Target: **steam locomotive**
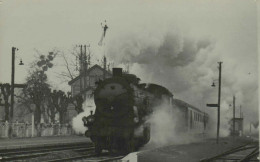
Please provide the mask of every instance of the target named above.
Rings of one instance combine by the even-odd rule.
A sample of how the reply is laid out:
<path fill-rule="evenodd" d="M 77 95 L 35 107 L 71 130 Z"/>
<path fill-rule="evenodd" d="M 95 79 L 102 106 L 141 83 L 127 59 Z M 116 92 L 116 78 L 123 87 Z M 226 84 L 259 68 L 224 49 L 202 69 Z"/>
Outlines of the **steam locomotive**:
<path fill-rule="evenodd" d="M 116 152 L 121 151 L 125 153 L 133 152 L 135 150 L 149 142 L 150 138 L 151 125 L 147 119 L 153 112 L 155 107 L 159 107 L 163 102 L 167 102 L 171 106 L 179 111 L 181 115 L 182 124 L 179 126 L 178 131 L 185 131 L 194 132 L 195 129 L 198 132 L 203 132 L 206 128 L 208 119 L 208 115 L 196 108 L 180 100 L 173 99 L 173 94 L 166 88 L 156 84 L 139 84 L 140 79 L 132 74 L 123 74 L 121 68 L 113 68 L 113 77 L 98 82 L 96 90 L 94 92 L 94 99 L 96 107 L 95 113 L 91 112 L 89 116 L 82 118 L 84 126 L 88 128 L 85 135 L 91 139 L 95 145 L 95 153 L 100 154 L 104 148 L 105 149 L 111 152 Z"/>

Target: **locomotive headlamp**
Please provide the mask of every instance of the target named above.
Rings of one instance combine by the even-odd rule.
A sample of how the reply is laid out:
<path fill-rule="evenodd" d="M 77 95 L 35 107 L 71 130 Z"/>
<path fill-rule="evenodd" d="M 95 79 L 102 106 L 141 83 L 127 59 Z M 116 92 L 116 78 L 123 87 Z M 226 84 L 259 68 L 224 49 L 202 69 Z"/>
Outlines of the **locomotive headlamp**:
<path fill-rule="evenodd" d="M 90 123 L 94 121 L 94 117 L 90 116 L 92 117 L 88 117 L 87 119 L 87 122 L 91 122 Z"/>
<path fill-rule="evenodd" d="M 87 127 L 93 124 L 94 120 L 94 116 L 92 115 L 91 115 L 87 117 L 84 116 L 82 119 L 83 122 L 86 127 L 87 125 Z"/>
<path fill-rule="evenodd" d="M 87 117 L 84 116 L 82 119 L 82 120 L 85 126 L 86 123 L 87 125 Z"/>

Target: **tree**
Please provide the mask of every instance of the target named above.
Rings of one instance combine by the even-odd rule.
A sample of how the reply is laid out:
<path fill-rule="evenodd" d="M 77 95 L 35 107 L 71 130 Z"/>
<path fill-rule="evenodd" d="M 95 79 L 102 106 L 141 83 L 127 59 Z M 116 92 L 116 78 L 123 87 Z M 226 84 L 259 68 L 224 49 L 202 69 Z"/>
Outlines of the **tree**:
<path fill-rule="evenodd" d="M 27 86 L 22 90 L 22 94 L 18 97 L 21 104 L 26 105 L 27 108 L 32 112 L 30 105 L 35 103 L 36 108 L 34 112 L 35 119 L 35 123 L 40 123 L 42 113 L 45 112 L 46 103 L 48 100 L 48 96 L 50 96 L 50 86 L 47 82 L 47 76 L 45 72 L 50 68 L 54 67 L 53 66 L 52 62 L 55 57 L 58 53 L 50 52 L 47 56 L 43 55 L 39 55 L 39 60 L 37 60 L 32 63 L 31 70 L 28 77 L 26 79 L 26 84 Z"/>
<path fill-rule="evenodd" d="M 78 95 L 74 97 L 71 99 L 71 103 L 75 106 L 75 110 L 76 110 L 78 114 L 82 112 L 83 112 L 83 110 L 82 105 L 84 101 L 82 95 L 78 94 Z"/>
<path fill-rule="evenodd" d="M 42 109 L 46 108 L 44 106 L 46 100 L 49 95 L 49 91 L 50 85 L 46 83 L 47 79 L 47 75 L 42 71 L 40 70 L 36 70 L 28 77 L 27 78 L 27 87 L 23 89 L 24 97 L 27 97 L 25 98 L 24 99 L 25 103 L 30 104 L 28 103 L 32 103 L 35 104 L 36 108 L 34 112 L 35 118 L 35 123 L 40 123 L 41 119 L 41 115 L 44 110 Z"/>
<path fill-rule="evenodd" d="M 42 71 L 46 71 L 49 69 L 47 68 L 51 68 L 53 67 L 53 63 L 51 63 L 51 60 L 52 62 L 55 57 L 57 55 L 52 52 L 48 52 L 50 53 L 46 56 L 44 55 L 40 55 L 40 59 L 41 60 L 37 61 L 37 66 L 43 69 L 42 70 Z"/>
<path fill-rule="evenodd" d="M 4 84 L 0 84 L 1 90 L 1 94 L 3 94 L 4 103 L 5 111 L 5 115 L 4 119 L 5 121 L 9 121 L 9 109 L 10 105 L 9 101 L 9 97 L 11 93 L 11 88 L 10 84 L 6 83 Z"/>
<path fill-rule="evenodd" d="M 50 96 L 47 97 L 47 102 L 46 104 L 47 108 L 46 106 L 46 111 L 51 120 L 51 123 L 55 123 L 55 116 L 57 112 L 57 111 L 53 103 L 53 99 L 52 95 L 53 96 L 51 92 L 51 89 L 49 89 Z"/>
<path fill-rule="evenodd" d="M 65 121 L 64 118 L 65 120 L 65 115 L 67 111 L 68 104 L 70 103 L 70 99 L 68 95 L 66 95 L 63 91 L 59 90 L 59 91 L 54 90 L 50 95 L 51 101 L 53 105 L 59 113 L 59 120 L 62 125 Z"/>
<path fill-rule="evenodd" d="M 66 54 L 62 52 L 60 52 L 58 56 L 62 58 L 63 62 L 63 70 L 60 72 L 55 74 L 63 81 L 65 81 L 67 82 L 75 78 L 76 77 L 80 74 L 80 68 L 82 65 L 86 69 L 91 66 L 91 61 L 92 53 L 90 49 L 90 45 L 86 46 L 86 45 L 82 46 L 77 46 L 73 47 L 73 49 L 69 51 L 69 54 Z M 83 70 L 82 68 L 81 70 Z"/>

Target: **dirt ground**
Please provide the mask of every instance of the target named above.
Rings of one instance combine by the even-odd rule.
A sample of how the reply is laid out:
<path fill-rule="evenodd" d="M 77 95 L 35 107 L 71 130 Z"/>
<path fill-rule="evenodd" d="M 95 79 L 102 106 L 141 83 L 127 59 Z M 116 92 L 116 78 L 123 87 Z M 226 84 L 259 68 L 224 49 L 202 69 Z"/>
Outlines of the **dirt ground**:
<path fill-rule="evenodd" d="M 252 139 L 248 138 L 236 138 L 231 137 L 227 138 L 222 138 L 220 139 L 218 144 L 217 144 L 215 139 L 206 140 L 199 142 L 181 145 L 174 145 L 147 150 L 137 153 L 138 161 L 139 162 L 193 162 L 198 162 L 203 159 L 215 156 L 226 151 L 230 149 L 252 141 Z"/>

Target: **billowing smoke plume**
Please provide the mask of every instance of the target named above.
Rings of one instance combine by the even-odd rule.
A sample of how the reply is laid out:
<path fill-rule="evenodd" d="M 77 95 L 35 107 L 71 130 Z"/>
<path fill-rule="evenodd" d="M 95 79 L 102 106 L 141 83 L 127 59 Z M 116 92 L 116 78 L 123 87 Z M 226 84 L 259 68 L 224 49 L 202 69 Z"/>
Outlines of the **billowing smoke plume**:
<path fill-rule="evenodd" d="M 174 108 L 166 102 L 163 102 L 162 104 L 153 108 L 154 110 L 153 114 L 149 117 L 148 121 L 151 125 L 151 137 L 150 141 L 146 147 L 159 146 L 175 144 L 186 144 L 192 142 L 198 141 L 200 138 L 196 138 L 196 137 L 191 135 L 186 132 L 184 132 L 185 127 L 182 126 L 185 124 L 181 118 L 184 115 L 176 108 Z"/>
<path fill-rule="evenodd" d="M 87 129 L 87 127 L 84 127 L 82 119 L 85 115 L 86 117 L 90 115 L 90 111 L 92 110 L 94 114 L 95 106 L 94 99 L 93 97 L 91 98 L 87 98 L 83 104 L 83 110 L 85 110 L 72 119 L 72 124 L 74 131 L 78 134 L 84 134 Z"/>
<path fill-rule="evenodd" d="M 206 108 L 206 103 L 217 103 L 217 92 L 218 66 L 217 62 L 223 61 L 222 72 L 221 128 L 220 133 L 223 137 L 229 134 L 229 121 L 232 117 L 232 104 L 233 94 L 237 99 L 236 105 L 239 112 L 239 105 L 242 105 L 243 114 L 245 118 L 244 128 L 249 129 L 249 121 L 258 121 L 257 78 L 257 62 L 241 64 L 247 60 L 245 58 L 232 55 L 225 56 L 220 54 L 220 48 L 217 42 L 207 38 L 203 39 L 196 39 L 180 32 L 164 32 L 150 33 L 145 31 L 137 33 L 123 34 L 114 39 L 109 42 L 107 54 L 114 60 L 117 65 L 122 65 L 126 64 L 130 65 L 130 73 L 136 74 L 144 82 L 156 83 L 164 86 L 170 90 L 174 95 L 174 97 L 185 101 L 209 113 L 212 125 L 212 132 L 216 133 L 216 126 L 217 108 Z M 212 81 L 215 81 L 216 87 L 211 87 Z M 252 61 L 256 61 L 255 57 Z M 235 117 L 238 117 L 238 112 Z"/>

